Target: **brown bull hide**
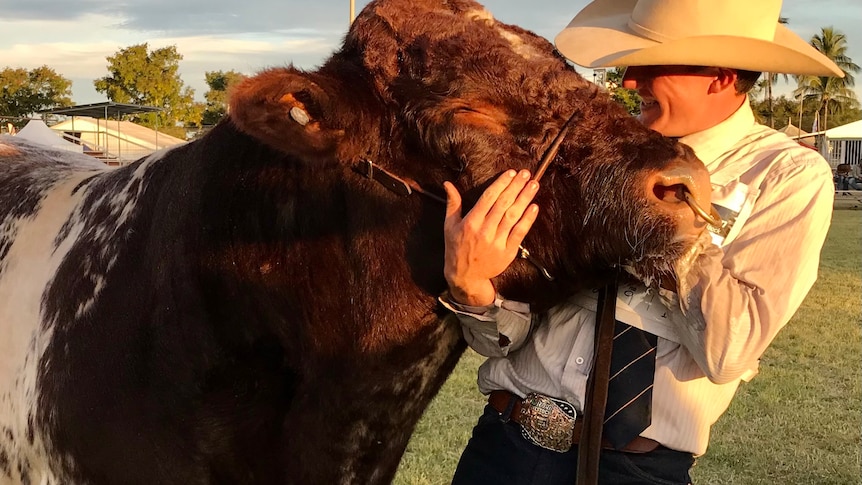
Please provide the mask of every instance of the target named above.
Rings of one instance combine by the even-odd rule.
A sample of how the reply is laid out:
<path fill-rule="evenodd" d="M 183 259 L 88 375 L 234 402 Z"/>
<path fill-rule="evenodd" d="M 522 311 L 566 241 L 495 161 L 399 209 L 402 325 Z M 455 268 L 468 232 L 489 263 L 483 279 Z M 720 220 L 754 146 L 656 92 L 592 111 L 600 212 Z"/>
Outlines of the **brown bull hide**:
<path fill-rule="evenodd" d="M 402 197 L 351 170 L 356 161 L 369 160 L 434 192 L 450 179 L 473 201 L 490 179 L 509 167 L 532 169 L 565 120 L 574 115 L 572 128 L 544 179 L 537 199 L 542 213 L 525 244 L 556 278 L 549 283 L 527 262 L 518 261 L 494 283 L 508 297 L 547 306 L 583 286 L 603 283 L 623 262 L 648 279 L 668 270 L 698 231 L 684 202 L 668 197 L 674 186 L 705 178 L 705 171 L 687 148 L 643 128 L 604 93 L 577 75 L 543 38 L 497 21 L 472 1 L 382 0 L 370 3 L 355 22 L 339 51 L 317 70 L 271 69 L 245 81 L 232 96 L 230 117 L 202 139 L 115 170 L 97 171 L 84 162 L 6 137 L 0 145 L 0 317 L 4 352 L 0 363 L 0 481 L 39 483 L 385 483 L 391 480 L 415 424 L 465 348 L 457 324 L 443 317 L 435 298 L 446 288 L 442 275 L 442 205 L 426 197 Z"/>

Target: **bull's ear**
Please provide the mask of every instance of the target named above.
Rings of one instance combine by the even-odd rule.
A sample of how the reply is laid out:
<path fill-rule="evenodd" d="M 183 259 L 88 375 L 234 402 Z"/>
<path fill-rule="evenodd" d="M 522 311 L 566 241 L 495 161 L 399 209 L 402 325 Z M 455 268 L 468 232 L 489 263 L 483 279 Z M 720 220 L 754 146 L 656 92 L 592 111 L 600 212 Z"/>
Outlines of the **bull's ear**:
<path fill-rule="evenodd" d="M 309 75 L 291 68 L 280 68 L 267 70 L 242 82 L 231 91 L 229 118 L 241 131 L 286 154 L 308 161 L 331 159 L 344 132 L 327 125 L 327 113 L 331 105 L 329 94 L 311 79 Z"/>

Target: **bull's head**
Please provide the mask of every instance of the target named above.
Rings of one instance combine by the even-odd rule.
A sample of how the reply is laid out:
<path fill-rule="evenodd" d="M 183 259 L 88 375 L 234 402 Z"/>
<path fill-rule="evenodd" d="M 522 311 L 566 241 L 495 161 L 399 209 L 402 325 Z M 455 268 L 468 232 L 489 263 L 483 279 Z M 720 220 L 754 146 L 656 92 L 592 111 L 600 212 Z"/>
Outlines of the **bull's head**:
<path fill-rule="evenodd" d="M 663 272 L 669 272 L 706 226 L 679 197 L 682 187 L 707 207 L 710 189 L 707 172 L 689 148 L 643 127 L 604 93 L 576 73 L 546 40 L 520 28 L 495 21 L 479 4 L 468 0 L 379 0 L 370 3 L 354 23 L 341 49 L 316 72 L 302 72 L 292 68 L 268 70 L 238 87 L 231 100 L 231 119 L 240 129 L 297 160 L 318 167 L 339 167 L 366 158 L 429 189 L 439 188 L 444 180 L 452 180 L 470 203 L 491 179 L 508 167 L 535 170 L 539 159 L 565 121 L 573 116 L 572 126 L 547 172 L 536 200 L 542 212 L 524 244 L 556 279 L 546 282 L 530 264 L 520 260 L 496 281 L 498 289 L 509 297 L 533 302 L 552 301 L 580 286 L 601 284 L 616 267 L 626 266 L 645 280 L 654 280 Z"/>

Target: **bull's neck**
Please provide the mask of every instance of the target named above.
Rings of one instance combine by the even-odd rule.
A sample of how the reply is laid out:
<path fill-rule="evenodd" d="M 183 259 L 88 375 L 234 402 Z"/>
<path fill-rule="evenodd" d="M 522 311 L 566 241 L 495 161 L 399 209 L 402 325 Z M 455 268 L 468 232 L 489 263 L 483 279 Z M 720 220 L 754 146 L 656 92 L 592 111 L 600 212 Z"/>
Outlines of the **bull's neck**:
<path fill-rule="evenodd" d="M 412 338 L 436 307 L 435 297 L 443 290 L 442 265 L 442 206 L 419 197 L 401 198 L 354 173 L 349 166 L 310 167 L 298 161 L 288 159 L 237 132 L 229 137 L 222 135 L 205 152 L 219 155 L 219 164 L 211 166 L 201 189 L 204 275 L 216 291 L 213 303 L 219 313 L 233 314 L 237 320 L 251 320 L 266 326 L 281 319 L 293 319 L 302 314 L 303 324 L 318 329 L 303 345 L 326 346 L 317 350 L 326 353 L 375 348 L 384 349 Z"/>

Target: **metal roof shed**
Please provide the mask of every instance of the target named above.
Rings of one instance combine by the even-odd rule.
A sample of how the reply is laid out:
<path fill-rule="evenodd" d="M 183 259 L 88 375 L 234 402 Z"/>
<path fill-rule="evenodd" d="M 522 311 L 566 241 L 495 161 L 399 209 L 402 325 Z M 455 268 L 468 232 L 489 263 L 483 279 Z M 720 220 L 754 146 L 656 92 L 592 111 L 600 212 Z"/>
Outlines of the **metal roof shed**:
<path fill-rule="evenodd" d="M 123 115 L 125 115 L 163 111 L 163 108 L 148 106 L 110 102 L 97 103 L 67 107 L 50 109 L 38 112 L 41 114 L 54 114 L 70 116 L 85 116 L 108 119 L 112 116 L 118 118 Z"/>
<path fill-rule="evenodd" d="M 76 116 L 87 117 L 98 119 L 105 119 L 106 128 L 109 119 L 113 117 L 117 120 L 117 133 L 120 134 L 120 123 L 122 116 L 134 114 L 160 112 L 163 108 L 152 106 L 148 106 L 114 102 L 113 101 L 104 102 L 49 109 L 37 112 L 42 115 L 47 115 L 52 114 L 72 117 L 72 126 L 74 131 L 74 119 Z M 104 143 L 100 140 L 96 141 L 99 146 L 107 146 L 107 134 L 106 132 Z M 120 149 L 118 143 L 116 158 L 121 159 Z M 158 137 L 158 126 L 155 131 Z M 79 138 L 76 143 L 82 142 Z"/>

